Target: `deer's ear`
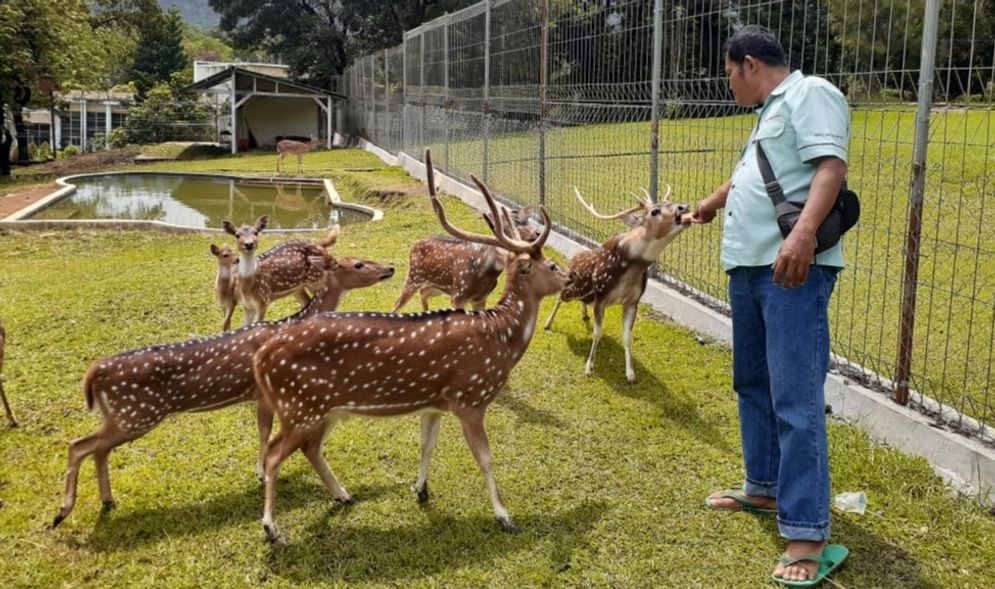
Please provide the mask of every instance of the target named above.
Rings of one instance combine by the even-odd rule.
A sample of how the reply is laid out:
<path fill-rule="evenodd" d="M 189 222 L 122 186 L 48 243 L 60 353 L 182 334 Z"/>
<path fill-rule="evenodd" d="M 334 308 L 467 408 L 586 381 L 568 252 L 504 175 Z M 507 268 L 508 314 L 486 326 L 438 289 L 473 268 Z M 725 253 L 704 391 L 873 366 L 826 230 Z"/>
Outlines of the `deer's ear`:
<path fill-rule="evenodd" d="M 222 222 L 222 226 L 224 230 L 228 233 L 232 235 L 237 235 L 237 231 L 235 227 L 230 220 L 224 219 Z"/>
<path fill-rule="evenodd" d="M 267 227 L 269 219 L 269 215 L 262 215 L 257 221 L 255 227 L 257 232 L 261 232 Z"/>
<path fill-rule="evenodd" d="M 529 274 L 532 269 L 532 259 L 524 258 L 518 261 L 517 270 L 518 274 L 525 275 Z"/>
<path fill-rule="evenodd" d="M 214 244 L 212 244 L 214 243 L 210 244 L 210 249 L 211 253 L 215 256 L 219 256 L 221 252 L 220 248 Z"/>
<path fill-rule="evenodd" d="M 518 210 L 516 216 L 520 221 L 524 222 L 530 217 L 531 217 L 534 211 L 534 207 L 530 205 L 525 207 Z"/>
<path fill-rule="evenodd" d="M 641 218 L 632 214 L 626 214 L 618 219 L 627 226 L 631 228 L 635 228 L 641 224 Z"/>

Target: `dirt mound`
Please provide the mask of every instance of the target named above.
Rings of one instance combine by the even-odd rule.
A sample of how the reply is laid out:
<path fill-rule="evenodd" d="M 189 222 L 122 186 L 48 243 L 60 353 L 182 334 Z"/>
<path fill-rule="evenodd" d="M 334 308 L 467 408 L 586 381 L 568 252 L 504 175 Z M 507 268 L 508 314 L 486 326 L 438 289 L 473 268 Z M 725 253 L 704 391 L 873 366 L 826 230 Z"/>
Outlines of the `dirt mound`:
<path fill-rule="evenodd" d="M 43 164 L 35 165 L 18 172 L 18 177 L 23 180 L 30 180 L 36 178 L 40 181 L 67 175 L 107 170 L 118 166 L 131 165 L 139 153 L 137 148 L 129 147 L 121 149 L 85 153 L 66 159 L 61 159 Z"/>

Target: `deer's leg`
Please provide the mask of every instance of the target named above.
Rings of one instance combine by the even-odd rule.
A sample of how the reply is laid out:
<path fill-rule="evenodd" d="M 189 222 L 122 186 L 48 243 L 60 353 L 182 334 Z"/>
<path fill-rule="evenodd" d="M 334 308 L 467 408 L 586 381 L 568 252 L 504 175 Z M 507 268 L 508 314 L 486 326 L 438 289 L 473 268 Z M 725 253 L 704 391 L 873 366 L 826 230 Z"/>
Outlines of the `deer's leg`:
<path fill-rule="evenodd" d="M 590 321 L 590 317 L 588 311 L 588 305 L 582 302 L 581 305 L 582 315 L 582 319 L 585 323 Z"/>
<path fill-rule="evenodd" d="M 441 426 L 441 413 L 433 411 L 421 413 L 421 453 L 418 479 L 413 489 L 417 494 L 419 503 L 426 503 L 430 497 L 427 483 L 430 458 L 436 445 Z"/>
<path fill-rule="evenodd" d="M 589 376 L 593 373 L 594 360 L 599 341 L 602 334 L 602 327 L 604 315 L 604 305 L 597 301 L 593 306 L 594 324 L 592 336 L 592 344 L 585 368 L 585 374 Z"/>
<path fill-rule="evenodd" d="M 261 484 L 264 480 L 264 467 L 268 443 L 272 430 L 273 420 L 274 414 L 264 399 L 257 399 L 257 427 L 260 447 L 257 462 L 256 471 L 256 475 Z"/>
<path fill-rule="evenodd" d="M 14 415 L 6 397 L 3 385 L 3 378 L 1 373 L 0 375 L 0 399 L 3 403 L 7 419 L 11 427 L 18 427 L 18 423 Z"/>
<path fill-rule="evenodd" d="M 392 312 L 396 313 L 403 307 L 418 290 L 418 287 L 414 284 L 410 282 L 406 282 L 399 297 L 395 303 Z"/>
<path fill-rule="evenodd" d="M 137 438 L 145 432 L 122 432 L 116 426 L 106 425 L 99 431 L 72 441 L 69 446 L 68 468 L 66 476 L 66 485 L 62 505 L 51 526 L 53 528 L 59 525 L 71 512 L 76 501 L 78 477 L 78 473 L 81 462 L 89 455 L 100 452 L 103 456 L 97 462 L 98 483 L 100 484 L 101 496 L 105 504 L 112 501 L 110 494 L 109 478 L 107 474 L 107 456 L 112 449 L 130 440 Z"/>
<path fill-rule="evenodd" d="M 352 502 L 353 498 L 346 488 L 340 484 L 322 455 L 322 448 L 325 438 L 334 425 L 334 421 L 329 423 L 323 429 L 319 429 L 305 441 L 302 447 L 302 451 L 336 501 L 344 503 Z"/>
<path fill-rule="evenodd" d="M 556 302 L 553 310 L 547 319 L 544 328 L 546 330 L 550 330 L 552 326 L 555 317 L 563 301 L 562 298 L 558 298 Z"/>
<path fill-rule="evenodd" d="M 492 468 L 492 457 L 484 425 L 485 408 L 477 407 L 460 407 L 455 412 L 460 421 L 463 432 L 471 451 L 479 466 L 487 485 L 495 515 L 505 531 L 518 532 L 517 526 L 502 503 Z"/>
<path fill-rule="evenodd" d="M 264 477 L 265 491 L 263 526 L 268 541 L 276 541 L 279 536 L 275 522 L 274 513 L 276 494 L 276 482 L 282 462 L 303 444 L 308 434 L 307 430 L 287 429 L 281 428 L 280 433 L 269 443 L 265 463 L 265 473 Z"/>
<path fill-rule="evenodd" d="M 295 295 L 302 307 L 307 305 L 311 301 L 311 297 L 306 290 L 307 289 L 302 288 L 295 292 Z"/>
<path fill-rule="evenodd" d="M 486 310 L 486 299 L 480 299 L 482 300 L 471 301 L 470 304 L 472 310 L 477 311 Z"/>
<path fill-rule="evenodd" d="M 297 158 L 297 170 L 298 175 L 302 175 L 302 154 L 297 154 L 296 158 Z"/>
<path fill-rule="evenodd" d="M 227 332 L 231 326 L 231 320 L 234 312 L 235 306 L 235 302 L 231 301 L 225 303 L 222 307 L 223 314 L 224 314 L 222 330 Z"/>
<path fill-rule="evenodd" d="M 98 450 L 94 452 L 94 458 L 101 501 L 104 509 L 113 509 L 115 505 L 110 487 L 108 460 L 110 449 L 105 450 Z"/>
<path fill-rule="evenodd" d="M 623 340 L 625 360 L 625 371 L 628 384 L 634 384 L 636 380 L 632 364 L 631 351 L 633 325 L 636 318 L 638 307 L 638 302 L 623 307 Z"/>

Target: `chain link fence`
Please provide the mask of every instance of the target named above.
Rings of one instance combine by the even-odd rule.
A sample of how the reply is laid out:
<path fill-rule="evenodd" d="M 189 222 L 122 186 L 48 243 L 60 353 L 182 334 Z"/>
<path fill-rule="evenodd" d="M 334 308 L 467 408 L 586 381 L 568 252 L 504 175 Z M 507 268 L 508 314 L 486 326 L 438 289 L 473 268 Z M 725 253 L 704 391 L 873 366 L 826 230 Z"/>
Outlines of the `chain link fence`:
<path fill-rule="evenodd" d="M 840 277 L 832 307 L 832 342 L 839 369 L 933 416 L 937 423 L 992 444 L 995 419 L 991 372 L 995 342 L 995 227 L 985 216 L 993 208 L 995 56 L 995 2 L 986 0 L 818 0 L 626 0 L 620 1 L 486 0 L 407 32 L 402 45 L 360 58 L 344 73 L 351 131 L 395 153 L 403 151 L 417 158 L 429 146 L 443 171 L 466 181 L 473 172 L 509 202 L 546 206 L 558 228 L 594 244 L 619 231 L 621 227 L 593 219 L 573 198 L 574 185 L 603 213 L 629 206 L 631 193 L 644 187 L 655 197 L 672 185 L 671 200 L 694 203 L 728 179 L 757 116 L 735 105 L 724 74 L 723 43 L 740 25 L 761 24 L 771 28 L 783 42 L 791 68 L 827 78 L 847 95 L 853 116 L 848 183 L 861 194 L 864 212 L 858 228 L 846 237 L 847 270 Z M 665 252 L 658 265 L 666 282 L 724 308 L 727 282 L 719 262 L 720 222 L 688 232 Z"/>

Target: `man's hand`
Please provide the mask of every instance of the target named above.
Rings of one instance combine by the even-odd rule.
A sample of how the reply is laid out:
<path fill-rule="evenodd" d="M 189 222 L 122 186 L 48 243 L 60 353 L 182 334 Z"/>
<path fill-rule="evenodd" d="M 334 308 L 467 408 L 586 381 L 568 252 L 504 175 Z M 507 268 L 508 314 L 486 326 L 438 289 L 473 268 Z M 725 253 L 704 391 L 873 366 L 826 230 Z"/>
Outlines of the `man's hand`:
<path fill-rule="evenodd" d="M 801 285 L 806 282 L 810 267 L 814 257 L 816 242 L 813 231 L 799 230 L 797 224 L 785 240 L 780 249 L 773 265 L 773 284 L 779 284 L 786 289 Z"/>
<path fill-rule="evenodd" d="M 685 213 L 682 217 L 682 223 L 689 224 L 705 224 L 711 222 L 716 217 L 716 211 L 711 209 L 704 208 L 700 202 L 693 213 Z"/>

